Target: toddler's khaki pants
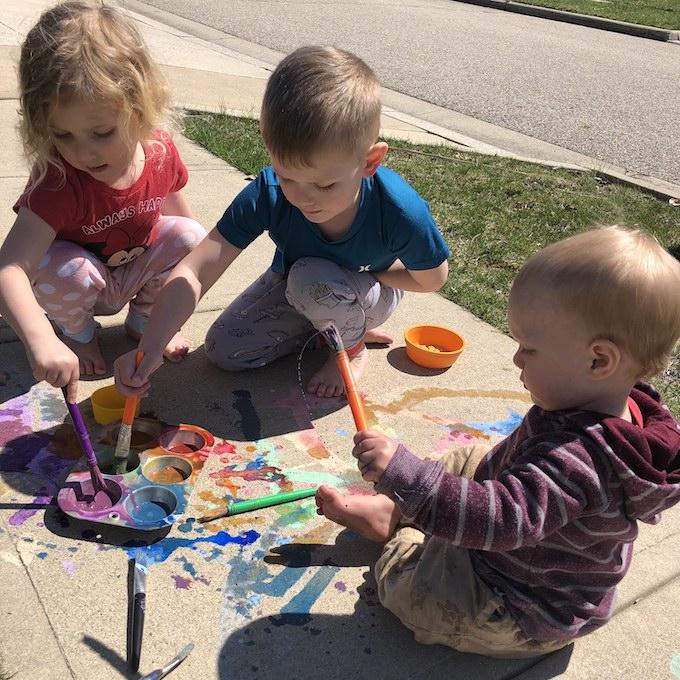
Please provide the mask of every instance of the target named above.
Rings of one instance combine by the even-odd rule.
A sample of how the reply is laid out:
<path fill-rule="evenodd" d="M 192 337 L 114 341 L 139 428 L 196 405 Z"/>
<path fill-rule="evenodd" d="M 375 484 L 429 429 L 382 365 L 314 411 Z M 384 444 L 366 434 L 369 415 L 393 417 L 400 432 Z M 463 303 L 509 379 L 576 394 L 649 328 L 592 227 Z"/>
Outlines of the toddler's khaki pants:
<path fill-rule="evenodd" d="M 383 552 L 375 567 L 380 602 L 392 612 L 413 632 L 417 641 L 426 644 L 442 644 L 460 651 L 504 658 L 520 658 L 546 654 L 565 646 L 568 642 L 541 642 L 525 638 L 517 625 L 505 608 L 502 597 L 496 594 L 478 577 L 473 568 L 468 550 L 457 547 L 449 541 L 436 537 L 429 537 L 415 528 L 404 526 L 385 544 Z M 448 472 L 471 479 L 478 464 L 490 448 L 478 445 L 459 448 L 448 454 L 443 461 Z"/>

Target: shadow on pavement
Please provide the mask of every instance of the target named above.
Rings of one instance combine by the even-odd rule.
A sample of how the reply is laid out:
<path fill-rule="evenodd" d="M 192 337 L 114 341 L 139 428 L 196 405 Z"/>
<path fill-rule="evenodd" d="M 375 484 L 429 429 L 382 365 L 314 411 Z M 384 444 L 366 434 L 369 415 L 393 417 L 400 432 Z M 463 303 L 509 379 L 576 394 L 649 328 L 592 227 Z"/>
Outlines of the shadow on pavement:
<path fill-rule="evenodd" d="M 313 420 L 337 411 L 346 405 L 345 398 L 320 398 L 303 393 L 302 387 L 317 368 L 321 366 L 327 355 L 325 350 L 307 350 L 301 361 L 301 380 L 298 376 L 298 355 L 289 355 L 261 368 L 235 372 L 222 371 L 207 359 L 203 345 L 192 352 L 180 363 L 165 362 L 152 376 L 149 396 L 142 403 L 142 411 L 151 412 L 160 420 L 169 423 L 188 423 L 201 426 L 217 437 L 234 441 L 254 441 L 311 428 Z"/>
<path fill-rule="evenodd" d="M 547 680 L 564 672 L 571 656 L 572 645 L 549 656 L 536 659 L 502 660 L 461 653 L 439 645 L 427 646 L 416 643 L 411 632 L 379 604 L 371 571 L 364 573 L 365 581 L 357 588 L 358 596 L 354 613 L 349 615 L 307 614 L 284 611 L 280 614 L 252 621 L 227 637 L 219 654 L 217 677 L 221 680 L 244 680 L 256 677 L 260 680 L 317 680 L 320 676 L 328 680 L 364 680 L 370 677 L 398 680 L 441 680 L 455 678 L 470 680 L 509 680 L 516 677 Z M 314 546 L 313 550 L 317 557 L 325 554 L 318 548 L 327 546 Z"/>
<path fill-rule="evenodd" d="M 450 367 L 439 369 L 432 369 L 423 367 L 416 364 L 407 356 L 405 346 L 396 347 L 389 351 L 387 355 L 387 360 L 392 367 L 399 371 L 410 375 L 423 376 L 433 376 L 440 375 L 448 371 Z"/>

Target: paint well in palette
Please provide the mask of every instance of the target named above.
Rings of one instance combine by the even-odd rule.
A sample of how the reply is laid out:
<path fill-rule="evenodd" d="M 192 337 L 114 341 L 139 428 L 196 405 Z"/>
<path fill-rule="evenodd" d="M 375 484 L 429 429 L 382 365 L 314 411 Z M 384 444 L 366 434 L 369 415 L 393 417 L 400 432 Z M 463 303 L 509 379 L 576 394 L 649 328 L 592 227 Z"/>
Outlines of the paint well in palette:
<path fill-rule="evenodd" d="M 155 456 L 151 458 L 144 464 L 143 471 L 144 476 L 151 481 L 158 484 L 179 484 L 184 482 L 191 477 L 193 471 L 193 467 L 190 461 L 185 458 L 177 456 L 163 455 L 165 456 Z"/>
<path fill-rule="evenodd" d="M 188 444 L 184 444 L 180 443 L 172 446 L 167 451 L 178 454 L 186 454 L 193 453 L 200 450 L 200 446 Z"/>
<path fill-rule="evenodd" d="M 155 471 L 149 475 L 149 479 L 154 482 L 161 484 L 175 484 L 182 483 L 185 478 L 183 471 L 180 468 L 169 465 Z"/>
<path fill-rule="evenodd" d="M 177 508 L 178 500 L 173 492 L 163 487 L 146 486 L 133 490 L 125 500 L 124 506 L 131 519 L 138 525 L 147 525 L 161 523 L 172 515 Z"/>
<path fill-rule="evenodd" d="M 122 490 L 119 484 L 113 480 L 104 478 L 104 482 L 106 487 L 106 491 L 100 491 L 95 495 L 91 479 L 88 478 L 78 482 L 75 482 L 68 486 L 68 491 L 63 504 L 71 510 L 85 515 L 102 513 L 111 509 L 113 505 L 119 502 L 122 495 Z"/>

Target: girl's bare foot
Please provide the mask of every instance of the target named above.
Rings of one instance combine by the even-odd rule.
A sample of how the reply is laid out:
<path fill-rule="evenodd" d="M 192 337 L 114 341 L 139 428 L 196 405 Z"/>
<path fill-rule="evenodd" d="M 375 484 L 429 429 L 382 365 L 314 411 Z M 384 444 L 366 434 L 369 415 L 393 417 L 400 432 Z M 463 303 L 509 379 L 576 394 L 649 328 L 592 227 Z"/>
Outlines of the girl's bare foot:
<path fill-rule="evenodd" d="M 399 509 L 391 499 L 383 494 L 361 495 L 356 494 L 344 495 L 333 488 L 323 485 L 318 490 L 316 495 L 317 513 L 341 525 L 351 529 L 370 540 L 378 542 L 385 542 L 393 535 L 401 516 Z"/>
<path fill-rule="evenodd" d="M 103 375 L 106 371 L 106 364 L 101 351 L 96 333 L 88 343 L 81 343 L 65 336 L 62 338 L 68 346 L 79 358 L 80 370 L 81 375 Z"/>
<path fill-rule="evenodd" d="M 335 354 L 331 354 L 322 367 L 313 375 L 308 384 L 306 391 L 311 394 L 314 394 L 320 397 L 337 397 L 341 395 L 345 392 L 345 387 L 337 365 Z M 368 360 L 368 350 L 364 344 L 359 351 L 351 357 L 349 362 L 355 381 L 358 381 L 363 374 Z"/>
<path fill-rule="evenodd" d="M 373 329 L 367 330 L 363 339 L 365 343 L 386 344 L 392 344 L 394 340 L 393 336 L 382 329 L 382 327 L 377 327 Z"/>
<path fill-rule="evenodd" d="M 191 346 L 189 340 L 183 337 L 180 333 L 176 333 L 165 347 L 163 354 L 165 358 L 172 362 L 178 363 L 187 355 Z M 139 340 L 141 336 L 138 332 L 126 324 L 125 327 L 126 333 L 135 340 Z"/>
<path fill-rule="evenodd" d="M 191 346 L 189 340 L 183 337 L 180 333 L 176 333 L 166 346 L 163 354 L 169 361 L 177 363 L 181 361 L 188 353 Z"/>

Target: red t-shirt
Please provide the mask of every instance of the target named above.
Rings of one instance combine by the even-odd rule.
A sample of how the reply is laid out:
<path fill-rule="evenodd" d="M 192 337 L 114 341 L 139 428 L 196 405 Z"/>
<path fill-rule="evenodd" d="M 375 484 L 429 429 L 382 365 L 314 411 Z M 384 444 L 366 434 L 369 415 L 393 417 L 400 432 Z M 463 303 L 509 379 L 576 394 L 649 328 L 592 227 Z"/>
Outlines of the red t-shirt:
<path fill-rule="evenodd" d="M 56 239 L 74 242 L 89 250 L 108 266 L 115 267 L 129 262 L 144 252 L 155 239 L 155 226 L 158 221 L 163 203 L 167 195 L 184 188 L 189 175 L 169 135 L 157 132 L 154 137 L 165 145 L 165 154 L 159 144 L 145 144 L 146 162 L 141 175 L 133 185 L 124 189 L 115 189 L 97 180 L 87 173 L 76 169 L 62 160 L 65 171 L 65 178 L 51 165 L 45 178 L 30 194 L 25 191 L 13 207 L 16 212 L 22 207 L 29 209 L 50 225 L 56 231 Z"/>

